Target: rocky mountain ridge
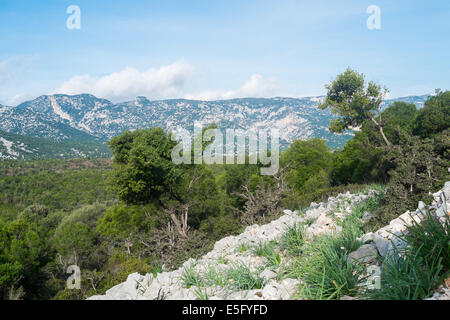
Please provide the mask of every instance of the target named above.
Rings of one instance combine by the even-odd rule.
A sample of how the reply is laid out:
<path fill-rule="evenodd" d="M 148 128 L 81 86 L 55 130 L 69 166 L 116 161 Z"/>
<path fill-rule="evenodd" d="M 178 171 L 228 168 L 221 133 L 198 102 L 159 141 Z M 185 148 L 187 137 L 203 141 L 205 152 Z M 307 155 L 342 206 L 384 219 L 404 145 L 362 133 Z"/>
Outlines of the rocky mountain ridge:
<path fill-rule="evenodd" d="M 193 132 L 194 121 L 206 125 L 215 123 L 221 128 L 253 130 L 276 128 L 280 130 L 282 143 L 286 145 L 296 139 L 308 139 L 314 137 L 326 139 L 330 147 L 335 148 L 341 147 L 354 135 L 351 131 L 340 135 L 331 133 L 327 128 L 330 120 L 334 116 L 327 110 L 321 110 L 316 107 L 323 97 L 289 98 L 248 98 L 214 101 L 203 101 L 178 99 L 151 101 L 144 97 L 138 97 L 133 101 L 114 103 L 105 99 L 101 99 L 89 94 L 69 95 L 56 94 L 41 96 L 33 100 L 24 102 L 14 107 L 0 105 L 0 130 L 16 134 L 48 138 L 59 141 L 69 140 L 76 141 L 99 141 L 104 142 L 126 130 L 157 126 L 169 131 L 182 128 Z M 413 96 L 384 101 L 385 106 L 394 101 L 403 101 L 415 103 L 419 107 L 423 106 L 427 96 Z"/>

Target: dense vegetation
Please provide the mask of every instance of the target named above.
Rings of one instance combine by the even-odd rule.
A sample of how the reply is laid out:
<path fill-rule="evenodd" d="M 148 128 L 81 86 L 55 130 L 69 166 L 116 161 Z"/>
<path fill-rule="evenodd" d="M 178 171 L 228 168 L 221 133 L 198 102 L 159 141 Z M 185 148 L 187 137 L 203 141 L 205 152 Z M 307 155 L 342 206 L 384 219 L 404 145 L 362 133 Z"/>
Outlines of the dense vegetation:
<path fill-rule="evenodd" d="M 313 201 L 321 201 L 340 192 L 359 190 L 361 186 L 374 183 L 386 185 L 386 191 L 377 204 L 369 206 L 374 215 L 367 225 L 358 225 L 358 233 L 377 228 L 408 209 L 415 209 L 419 200 L 428 201 L 430 191 L 437 191 L 449 177 L 450 153 L 450 92 L 437 91 L 419 111 L 412 103 L 396 102 L 383 111 L 379 110 L 386 90 L 373 83 L 365 84 L 363 75 L 348 69 L 328 86 L 328 94 L 321 108 L 330 108 L 338 116 L 329 129 L 338 133 L 349 128 L 359 128 L 343 149 L 331 151 L 322 140 L 294 141 L 281 156 L 279 172 L 273 176 L 259 176 L 260 165 L 175 165 L 171 160 L 171 152 L 175 144 L 166 131 L 156 128 L 126 132 L 108 142 L 115 160 L 55 160 L 19 162 L 9 161 L 0 163 L 0 295 L 6 299 L 78 299 L 101 293 L 125 279 L 131 272 L 154 273 L 177 267 L 188 258 L 198 256 L 208 251 L 216 240 L 242 230 L 246 225 L 265 222 L 278 216 L 283 208 L 297 209 L 306 207 Z M 67 267 L 74 264 L 81 268 L 82 281 L 81 290 L 66 289 Z M 343 293 L 348 294 L 354 291 L 347 274 L 341 274 Z M 334 252 L 322 252 L 315 263 L 327 268 L 330 262 L 326 255 Z M 333 256 L 340 264 L 352 248 L 352 240 L 344 244 L 346 251 L 339 256 Z M 323 239 L 324 243 L 339 243 L 355 237 L 353 233 L 337 239 Z M 307 281 L 318 281 L 314 274 L 306 274 Z M 290 247 L 293 254 L 299 254 L 294 242 Z M 311 292 L 310 297 L 318 297 L 318 292 Z M 297 231 L 292 229 L 294 239 Z M 318 251 L 312 247 L 305 250 Z"/>

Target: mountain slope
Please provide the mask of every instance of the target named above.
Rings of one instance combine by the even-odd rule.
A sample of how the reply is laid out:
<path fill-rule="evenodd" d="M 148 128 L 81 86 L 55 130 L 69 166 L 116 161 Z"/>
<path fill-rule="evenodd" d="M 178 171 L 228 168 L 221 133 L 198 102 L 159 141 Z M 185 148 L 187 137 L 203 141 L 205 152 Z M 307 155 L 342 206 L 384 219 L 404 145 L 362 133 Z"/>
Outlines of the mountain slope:
<path fill-rule="evenodd" d="M 108 158 L 112 156 L 111 152 L 106 144 L 91 142 L 86 142 L 68 141 L 58 142 L 48 139 L 13 134 L 2 131 L 0 131 L 0 160 L 17 160 L 40 159 L 57 159 L 80 158 Z"/>
<path fill-rule="evenodd" d="M 155 101 L 150 101 L 144 97 L 138 97 L 133 101 L 114 104 L 110 101 L 87 94 L 71 96 L 58 94 L 49 96 L 44 95 L 14 107 L 0 107 L 0 129 L 12 133 L 48 138 L 60 141 L 68 140 L 81 141 L 106 141 L 126 130 L 158 126 L 170 131 L 180 127 L 193 132 L 194 122 L 200 122 L 205 126 L 214 122 L 222 129 L 265 129 L 276 128 L 280 130 L 282 142 L 289 143 L 296 139 L 305 139 L 316 137 L 326 139 L 331 148 L 341 147 L 354 135 L 351 131 L 340 135 L 329 132 L 327 128 L 332 115 L 328 110 L 319 110 L 317 106 L 322 97 L 292 98 L 249 98 L 214 101 L 202 101 L 179 99 Z M 427 96 L 414 97 L 387 100 L 385 104 L 399 100 L 415 103 L 421 107 Z"/>
<path fill-rule="evenodd" d="M 424 210 L 429 209 L 432 218 L 444 225 L 448 223 L 447 209 L 450 204 L 450 182 L 446 182 L 443 189 L 434 194 L 434 202 L 430 207 L 419 201 L 419 208 L 413 212 L 408 211 L 378 230 L 357 236 L 355 232 L 357 224 L 351 224 L 347 222 L 362 219 L 368 211 L 364 212 L 359 206 L 371 198 L 375 199 L 379 192 L 374 190 L 353 194 L 349 192 L 328 198 L 328 202 L 312 203 L 304 212 L 284 210 L 284 215 L 268 224 L 248 226 L 241 235 L 224 237 L 215 243 L 213 250 L 197 260 L 189 259 L 179 269 L 153 274 L 141 275 L 137 273 L 130 274 L 126 281 L 107 290 L 104 295 L 93 295 L 87 300 L 183 300 L 206 299 L 217 300 L 256 300 L 327 299 L 323 296 L 307 294 L 313 284 L 303 277 L 309 270 L 302 272 L 286 272 L 293 266 L 298 268 L 300 259 L 304 256 L 313 263 L 306 265 L 310 268 L 320 260 L 314 259 L 314 252 L 307 251 L 307 246 L 312 243 L 318 244 L 317 249 L 326 247 L 333 252 L 349 250 L 349 254 L 343 254 L 345 264 L 337 260 L 328 266 L 333 272 L 330 279 L 336 278 L 345 279 L 345 272 L 358 276 L 357 288 L 373 288 L 373 281 L 379 278 L 379 274 L 367 273 L 370 269 L 380 271 L 399 249 L 404 250 L 408 245 L 403 237 L 408 228 L 415 223 L 423 223 L 428 218 Z M 328 299 L 367 299 L 365 290 L 352 291 L 352 297 L 342 295 L 339 291 L 343 288 L 333 281 L 337 295 Z M 333 242 L 322 242 L 323 236 L 338 236 L 343 233 L 345 241 Z M 436 292 L 432 299 L 450 299 L 450 290 L 442 293 Z M 325 269 L 313 270 L 319 279 L 325 279 Z M 296 251 L 290 254 L 286 242 L 302 250 L 300 254 Z M 353 236 L 357 246 L 351 249 L 349 241 Z M 405 268 L 403 263 L 393 265 Z M 319 280 L 322 287 L 326 280 Z M 386 286 L 399 284 L 389 282 Z M 351 236 L 346 232 L 351 227 Z M 294 233 L 295 237 L 285 237 Z M 425 278 L 425 270 L 420 275 Z"/>

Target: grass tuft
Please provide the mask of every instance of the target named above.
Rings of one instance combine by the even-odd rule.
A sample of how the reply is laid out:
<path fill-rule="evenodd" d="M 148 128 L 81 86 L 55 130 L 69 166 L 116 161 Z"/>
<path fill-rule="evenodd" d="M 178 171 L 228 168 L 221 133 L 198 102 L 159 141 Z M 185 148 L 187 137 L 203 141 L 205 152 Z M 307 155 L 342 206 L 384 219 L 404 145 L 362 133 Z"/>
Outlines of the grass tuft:
<path fill-rule="evenodd" d="M 437 286 L 449 275 L 450 265 L 450 242 L 449 231 L 450 219 L 447 215 L 443 224 L 427 209 L 424 213 L 425 217 L 421 223 L 414 220 L 412 224 L 400 238 L 408 243 L 408 247 L 401 250 L 395 247 L 393 254 L 384 260 L 381 277 L 381 289 L 367 292 L 366 296 L 370 299 L 411 300 L 424 299 L 430 297 Z"/>
<path fill-rule="evenodd" d="M 443 269 L 441 263 L 441 259 L 424 260 L 417 252 L 409 251 L 401 253 L 397 250 L 392 255 L 385 259 L 381 274 L 381 288 L 369 291 L 365 293 L 366 298 L 370 299 L 391 300 L 411 300 L 424 299 L 430 296 L 434 289 L 439 283 L 441 279 L 440 275 Z"/>
<path fill-rule="evenodd" d="M 196 263 L 193 263 L 186 267 L 185 267 L 183 271 L 180 279 L 182 283 L 185 288 L 189 288 L 193 286 L 197 286 L 200 287 L 204 284 L 200 276 L 195 270 Z"/>
<path fill-rule="evenodd" d="M 237 290 L 246 290 L 259 289 L 263 288 L 266 283 L 265 279 L 260 277 L 258 272 L 252 272 L 249 267 L 241 263 L 236 266 L 236 267 L 229 269 L 225 271 L 225 278 L 226 282 L 230 289 Z"/>
<path fill-rule="evenodd" d="M 279 252 L 276 250 L 277 246 L 276 242 L 272 241 L 270 242 L 265 243 L 259 242 L 256 246 L 250 247 L 250 251 L 255 255 L 263 257 L 265 257 L 267 260 L 268 267 L 272 269 L 276 268 L 280 265 L 281 261 L 281 257 Z"/>
<path fill-rule="evenodd" d="M 296 224 L 288 228 L 286 232 L 281 239 L 281 247 L 287 251 L 290 256 L 300 256 L 304 250 L 302 248 L 305 243 L 305 226 L 302 224 Z"/>

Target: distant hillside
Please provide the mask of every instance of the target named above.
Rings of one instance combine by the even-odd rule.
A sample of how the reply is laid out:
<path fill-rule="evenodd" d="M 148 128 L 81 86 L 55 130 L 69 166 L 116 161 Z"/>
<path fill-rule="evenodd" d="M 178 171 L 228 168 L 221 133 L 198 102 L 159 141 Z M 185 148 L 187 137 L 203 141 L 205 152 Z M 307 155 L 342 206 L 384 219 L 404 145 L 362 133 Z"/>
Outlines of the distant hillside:
<path fill-rule="evenodd" d="M 91 142 L 79 142 L 67 141 L 59 142 L 49 139 L 26 136 L 8 133 L 9 132 L 0 131 L 0 160 L 18 160 L 41 159 L 57 159 L 80 158 L 108 158 L 112 156 L 111 152 L 106 144 Z"/>
<path fill-rule="evenodd" d="M 327 128 L 333 116 L 328 110 L 320 110 L 316 107 L 323 97 L 291 98 L 249 98 L 214 101 L 199 101 L 182 99 L 151 101 L 144 97 L 138 97 L 133 101 L 114 104 L 110 101 L 86 94 L 72 96 L 58 95 L 42 96 L 14 107 L 0 107 L 0 130 L 16 134 L 49 138 L 59 141 L 66 140 L 104 142 L 128 129 L 145 128 L 152 126 L 162 127 L 166 130 L 173 130 L 179 127 L 192 131 L 194 122 L 198 121 L 206 125 L 213 123 L 224 129 L 263 129 L 276 128 L 280 130 L 282 144 L 286 145 L 296 139 L 304 140 L 314 137 L 326 139 L 329 146 L 333 148 L 341 147 L 354 135 L 351 131 L 340 135 L 329 132 Z M 387 100 L 385 105 L 398 100 L 414 103 L 420 108 L 428 96 L 412 96 L 410 97 Z"/>

